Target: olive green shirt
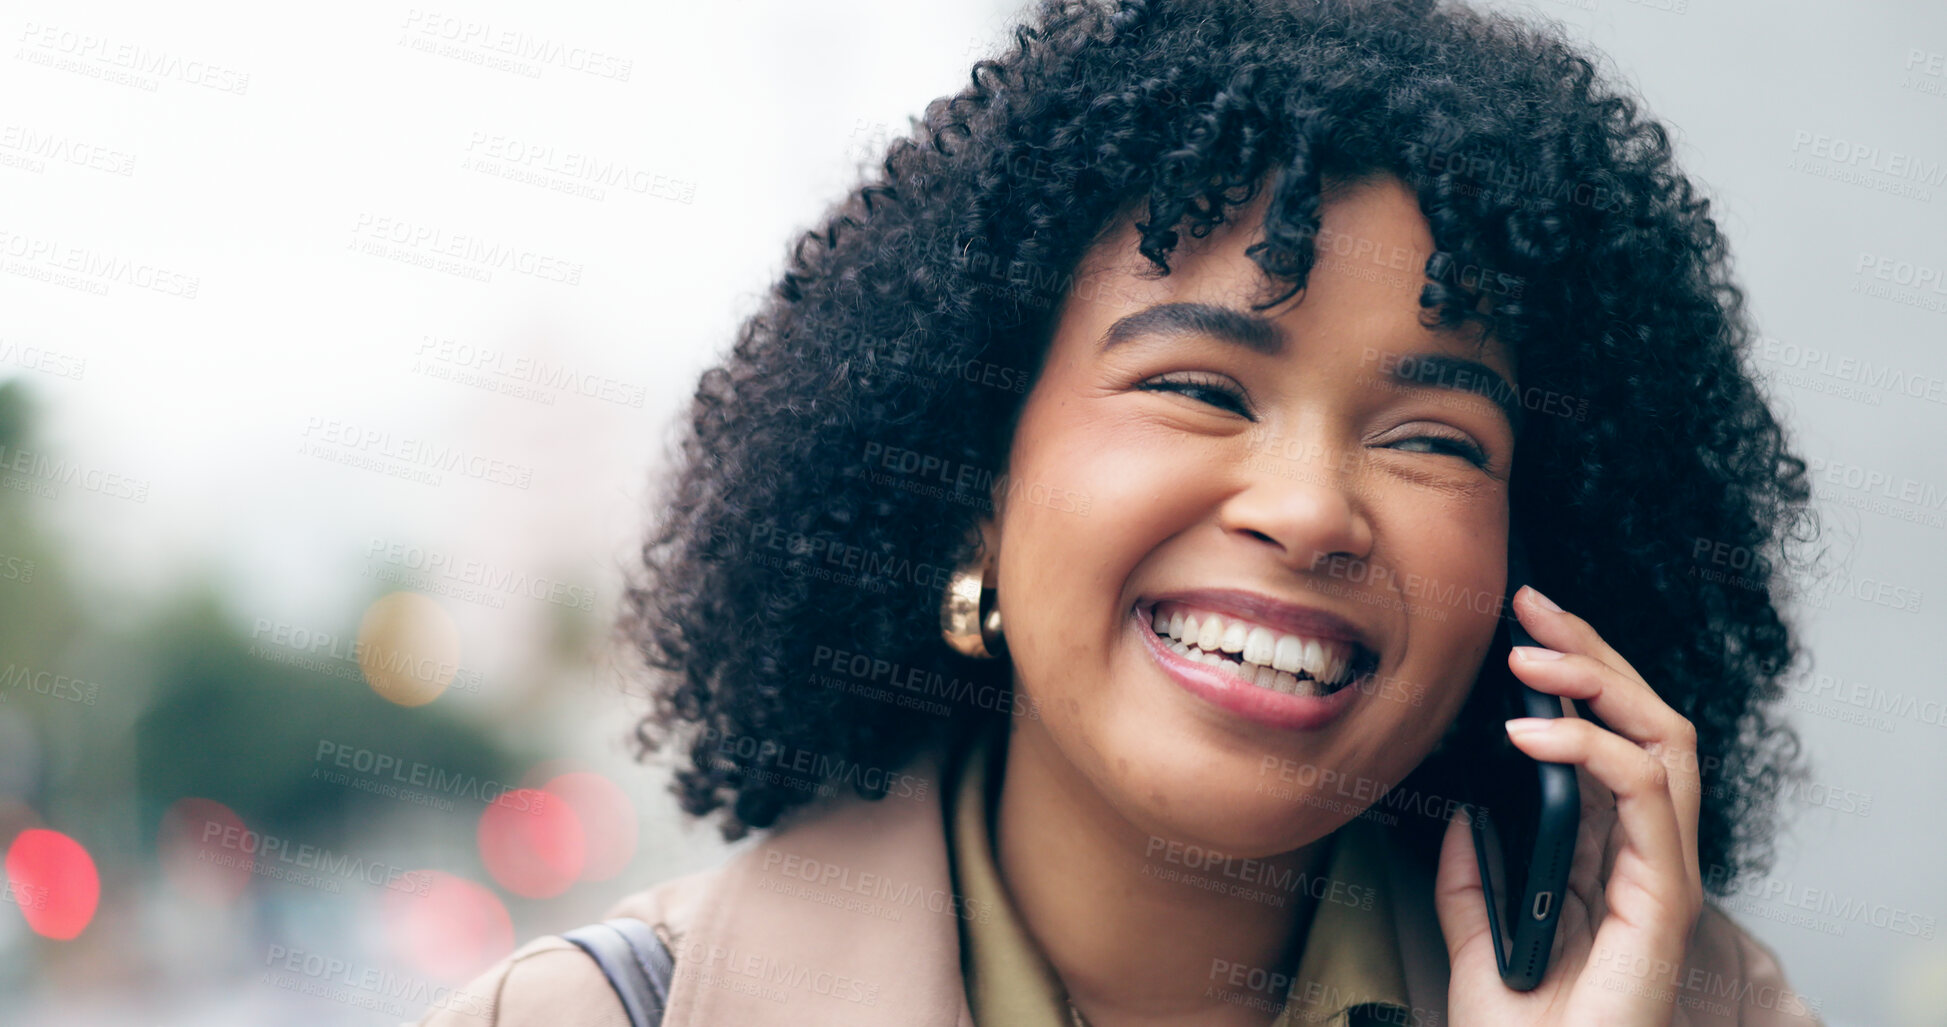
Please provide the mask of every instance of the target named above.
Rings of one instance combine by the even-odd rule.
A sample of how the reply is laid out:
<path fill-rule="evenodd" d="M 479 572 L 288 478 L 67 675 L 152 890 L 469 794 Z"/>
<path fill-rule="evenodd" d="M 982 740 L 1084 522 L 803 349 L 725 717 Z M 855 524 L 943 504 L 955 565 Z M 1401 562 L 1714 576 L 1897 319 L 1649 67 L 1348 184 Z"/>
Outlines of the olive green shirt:
<path fill-rule="evenodd" d="M 1208 996 L 1269 1011 L 1283 1002 L 1274 1027 L 1362 1027 L 1369 1024 L 1412 1024 L 1416 1019 L 1410 1011 L 1383 864 L 1385 839 L 1376 825 L 1357 817 L 1334 833 L 1326 876 L 1310 880 L 1309 892 L 1319 900 L 1304 940 L 1300 962 L 1282 996 L 1267 985 L 1275 979 L 1268 972 L 1239 970 L 1233 975 L 1214 963 Z M 978 915 L 960 918 L 962 966 L 970 1009 L 978 1027 L 1072 1027 L 1064 986 L 1024 925 L 997 871 L 991 827 L 1006 740 L 997 732 L 985 732 L 968 747 L 955 782 L 943 790 L 954 888 Z M 1196 875 L 1194 868 L 1159 866 L 1159 872 Z"/>

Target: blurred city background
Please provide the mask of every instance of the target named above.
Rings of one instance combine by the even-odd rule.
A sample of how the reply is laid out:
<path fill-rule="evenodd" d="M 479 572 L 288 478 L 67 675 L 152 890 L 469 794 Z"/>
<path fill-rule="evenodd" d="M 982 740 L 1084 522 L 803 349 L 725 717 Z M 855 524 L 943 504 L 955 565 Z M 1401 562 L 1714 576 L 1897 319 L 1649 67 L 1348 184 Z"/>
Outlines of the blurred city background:
<path fill-rule="evenodd" d="M 0 1023 L 388 1024 L 411 1019 L 524 939 L 596 919 L 620 895 L 722 858 L 714 830 L 684 823 L 664 789 L 667 765 L 632 763 L 626 741 L 645 683 L 614 634 L 616 606 L 681 404 L 779 270 L 791 242 L 931 98 L 961 89 L 973 61 L 996 50 L 1017 4 L 999 1 L 525 5 L 478 0 L 439 9 L 365 1 L 312 10 L 28 1 L 8 7 L 0 69 L 0 697 Z M 1547 0 L 1508 8 L 1559 20 L 1606 52 L 1674 128 L 1682 159 L 1713 196 L 1765 338 L 1753 360 L 1814 466 L 1835 576 L 1808 583 L 1800 618 L 1815 662 L 1790 695 L 1814 762 L 1773 873 L 1725 902 L 1836 1025 L 1947 1024 L 1947 940 L 1931 928 L 1947 906 L 1939 789 L 1947 774 L 1947 681 L 1929 644 L 1947 629 L 1947 454 L 1947 8 L 1931 3 L 1766 5 L 1753 0 Z"/>

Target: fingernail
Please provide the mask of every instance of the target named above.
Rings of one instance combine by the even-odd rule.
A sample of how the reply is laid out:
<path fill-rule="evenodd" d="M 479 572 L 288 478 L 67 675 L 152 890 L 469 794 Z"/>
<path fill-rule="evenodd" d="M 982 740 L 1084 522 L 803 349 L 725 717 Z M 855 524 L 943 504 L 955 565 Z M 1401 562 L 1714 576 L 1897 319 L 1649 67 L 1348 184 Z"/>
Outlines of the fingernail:
<path fill-rule="evenodd" d="M 1522 660 L 1535 660 L 1539 661 L 1554 660 L 1562 658 L 1564 654 L 1558 651 L 1540 647 L 1522 646 L 1515 646 L 1514 651 Z"/>
<path fill-rule="evenodd" d="M 1532 599 L 1544 608 L 1551 611 L 1559 612 L 1563 609 L 1531 585 L 1523 585 L 1531 593 Z"/>
<path fill-rule="evenodd" d="M 1517 718 L 1506 721 L 1505 726 L 1507 732 L 1511 737 L 1516 737 L 1533 734 L 1547 730 L 1553 721 L 1547 718 Z"/>

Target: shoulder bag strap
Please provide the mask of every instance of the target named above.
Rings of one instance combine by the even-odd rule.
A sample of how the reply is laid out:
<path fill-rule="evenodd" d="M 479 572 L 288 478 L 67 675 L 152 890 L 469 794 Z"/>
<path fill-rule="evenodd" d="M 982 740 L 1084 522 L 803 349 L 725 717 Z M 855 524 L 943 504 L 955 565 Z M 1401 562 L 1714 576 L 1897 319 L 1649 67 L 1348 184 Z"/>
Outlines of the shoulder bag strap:
<path fill-rule="evenodd" d="M 669 984 L 673 971 L 673 958 L 651 926 L 639 918 L 620 917 L 566 931 L 561 935 L 587 952 L 598 964 L 619 997 L 633 1027 L 659 1027 L 667 1000 Z"/>

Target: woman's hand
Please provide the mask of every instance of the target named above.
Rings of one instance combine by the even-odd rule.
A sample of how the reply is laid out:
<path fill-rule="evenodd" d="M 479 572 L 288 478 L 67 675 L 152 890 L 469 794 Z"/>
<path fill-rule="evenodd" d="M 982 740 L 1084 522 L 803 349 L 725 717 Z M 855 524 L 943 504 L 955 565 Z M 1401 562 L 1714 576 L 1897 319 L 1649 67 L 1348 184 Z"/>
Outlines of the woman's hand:
<path fill-rule="evenodd" d="M 1694 725 L 1663 702 L 1644 679 L 1582 619 L 1558 609 L 1530 587 L 1515 596 L 1514 611 L 1542 649 L 1514 648 L 1508 664 L 1518 678 L 1539 692 L 1585 701 L 1610 729 L 1578 717 L 1510 721 L 1510 738 L 1519 749 L 1541 761 L 1576 764 L 1583 813 L 1549 968 L 1539 987 L 1525 994 L 1505 987 L 1497 968 L 1469 824 L 1457 817 L 1444 838 L 1436 884 L 1436 906 L 1450 956 L 1449 1022 L 1456 1027 L 1593 1027 L 1667 1027 L 1678 1020 L 1672 980 L 1704 903 L 1697 837 L 1701 792 Z"/>

